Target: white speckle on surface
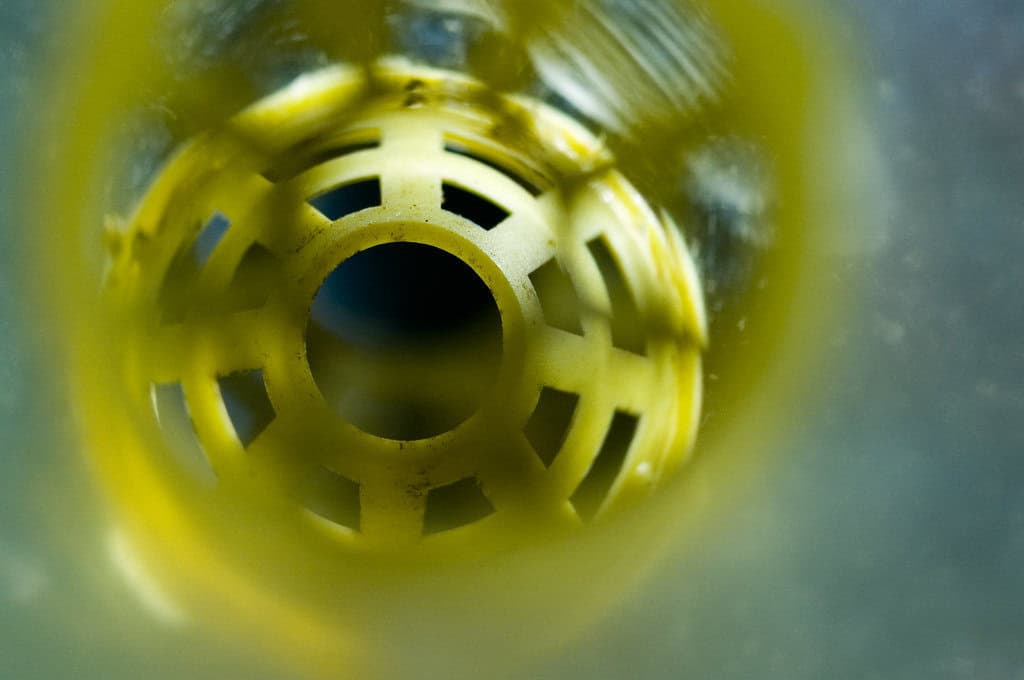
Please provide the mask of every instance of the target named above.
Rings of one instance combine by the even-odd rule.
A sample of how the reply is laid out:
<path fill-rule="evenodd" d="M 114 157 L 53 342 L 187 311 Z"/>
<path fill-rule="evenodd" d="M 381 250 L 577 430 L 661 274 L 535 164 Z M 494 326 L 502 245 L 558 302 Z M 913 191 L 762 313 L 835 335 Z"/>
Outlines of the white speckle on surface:
<path fill-rule="evenodd" d="M 905 326 L 898 321 L 887 319 L 879 319 L 877 327 L 879 336 L 886 345 L 893 346 L 899 345 L 906 339 L 907 333 Z"/>
<path fill-rule="evenodd" d="M 7 602 L 22 606 L 29 605 L 39 597 L 49 584 L 49 579 L 44 569 L 35 561 L 11 548 L 5 543 L 0 543 L 0 602 Z"/>
<path fill-rule="evenodd" d="M 890 79 L 880 79 L 877 85 L 879 98 L 885 103 L 891 103 L 895 100 L 896 88 Z"/>
<path fill-rule="evenodd" d="M 651 480 L 653 471 L 650 462 L 644 461 L 636 466 L 635 472 L 638 477 L 647 481 Z"/>

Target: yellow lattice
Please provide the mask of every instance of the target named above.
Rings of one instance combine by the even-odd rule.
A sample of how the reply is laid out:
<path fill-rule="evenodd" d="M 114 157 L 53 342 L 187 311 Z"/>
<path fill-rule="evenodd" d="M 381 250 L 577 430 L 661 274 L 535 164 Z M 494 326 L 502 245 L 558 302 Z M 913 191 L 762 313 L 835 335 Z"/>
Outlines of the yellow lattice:
<path fill-rule="evenodd" d="M 312 534 L 351 547 L 433 545 L 446 551 L 526 532 L 573 527 L 649 490 L 688 455 L 696 428 L 701 388 L 700 352 L 705 333 L 701 293 L 687 250 L 676 229 L 657 216 L 619 172 L 599 141 L 562 114 L 529 99 L 477 102 L 478 88 L 468 80 L 391 61 L 372 72 L 334 68 L 310 75 L 188 144 L 159 176 L 125 231 L 108 275 L 107 300 L 127 339 L 122 366 L 141 436 L 155 445 L 135 452 L 155 471 L 145 482 L 161 484 L 188 515 L 188 498 L 261 503 L 316 529 Z M 319 384 L 307 350 L 311 305 L 331 272 L 357 254 L 391 243 L 418 243 L 458 258 L 485 284 L 500 315 L 500 355 L 483 389 L 473 352 L 449 352 L 435 362 L 393 362 L 368 377 L 385 395 L 407 390 L 422 401 L 434 391 L 472 394 L 479 403 L 450 429 L 424 437 L 383 436 L 344 417 Z M 512 149 L 503 140 L 510 124 L 530 142 Z M 454 197 L 484 205 L 475 213 L 459 210 Z M 183 450 L 195 444 L 202 458 L 186 464 Z"/>

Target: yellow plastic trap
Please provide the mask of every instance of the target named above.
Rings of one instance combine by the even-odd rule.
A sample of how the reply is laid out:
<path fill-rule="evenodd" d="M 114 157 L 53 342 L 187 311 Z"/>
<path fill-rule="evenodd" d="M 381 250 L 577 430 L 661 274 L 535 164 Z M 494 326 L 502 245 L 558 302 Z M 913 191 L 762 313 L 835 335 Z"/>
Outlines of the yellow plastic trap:
<path fill-rule="evenodd" d="M 310 74 L 187 145 L 163 171 L 128 224 L 114 230 L 106 300 L 125 347 L 122 366 L 139 434 L 153 445 L 132 451 L 138 476 L 121 469 L 115 476 L 124 486 L 154 485 L 178 513 L 227 499 L 249 498 L 310 527 L 326 540 L 351 547 L 435 545 L 443 549 L 580 525 L 650 490 L 688 456 L 697 427 L 705 324 L 700 286 L 680 232 L 654 211 L 619 172 L 601 142 L 570 118 L 534 100 L 496 97 L 462 76 L 391 61 L 367 70 L 337 67 Z"/>

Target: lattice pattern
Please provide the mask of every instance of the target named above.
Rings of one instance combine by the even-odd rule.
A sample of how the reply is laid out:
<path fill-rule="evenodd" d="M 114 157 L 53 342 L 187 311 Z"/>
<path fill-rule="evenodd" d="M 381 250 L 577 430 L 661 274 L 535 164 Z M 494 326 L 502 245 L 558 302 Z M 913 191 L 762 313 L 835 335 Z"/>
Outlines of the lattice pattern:
<path fill-rule="evenodd" d="M 364 546 L 466 539 L 530 521 L 569 526 L 597 517 L 614 503 L 645 493 L 689 452 L 699 411 L 704 324 L 699 287 L 686 248 L 611 165 L 601 145 L 569 120 L 533 102 L 505 102 L 528 126 L 531 153 L 520 153 L 494 140 L 503 118 L 440 93 L 473 86 L 445 75 L 392 64 L 375 73 L 375 97 L 367 98 L 364 75 L 337 69 L 311 76 L 237 117 L 228 128 L 194 140 L 161 175 L 133 221 L 128 243 L 111 269 L 109 291 L 137 338 L 125 363 L 141 397 L 138 406 L 157 425 L 160 414 L 146 401 L 164 385 L 180 385 L 195 435 L 217 478 L 214 489 L 253 481 L 290 499 L 334 539 Z M 487 285 L 501 314 L 502 356 L 494 381 L 473 415 L 450 431 L 424 440 L 398 441 L 368 434 L 339 416 L 322 395 L 308 361 L 306 335 L 310 306 L 324 280 L 338 264 L 359 251 L 390 242 L 421 242 L 457 256 Z M 167 434 L 169 447 L 179 446 L 180 432 Z"/>

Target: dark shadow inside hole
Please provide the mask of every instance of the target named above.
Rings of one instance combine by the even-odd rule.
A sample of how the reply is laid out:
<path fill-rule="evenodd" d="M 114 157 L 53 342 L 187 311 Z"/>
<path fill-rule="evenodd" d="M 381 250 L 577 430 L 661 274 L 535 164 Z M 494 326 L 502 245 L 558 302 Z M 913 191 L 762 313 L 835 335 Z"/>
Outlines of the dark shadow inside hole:
<path fill-rule="evenodd" d="M 547 387 L 543 387 L 537 406 L 524 430 L 529 442 L 546 466 L 550 466 L 560 451 L 567 437 L 579 400 L 578 395 Z"/>
<path fill-rule="evenodd" d="M 336 159 L 359 152 L 380 148 L 380 139 L 375 137 L 367 139 L 332 145 L 314 150 L 302 149 L 295 150 L 262 173 L 265 178 L 274 183 L 282 183 L 294 178 L 307 170 Z"/>
<path fill-rule="evenodd" d="M 360 531 L 360 485 L 355 482 L 324 467 L 319 467 L 306 479 L 302 491 L 304 504 L 309 510 L 334 523 L 356 531 Z"/>
<path fill-rule="evenodd" d="M 218 379 L 222 399 L 237 436 L 243 447 L 247 447 L 270 423 L 277 416 L 269 399 L 264 381 L 262 370 L 257 369 L 232 374 Z"/>
<path fill-rule="evenodd" d="M 173 259 L 164 277 L 158 294 L 157 307 L 160 313 L 161 323 L 166 324 L 182 323 L 194 302 L 193 288 L 198 276 L 198 270 L 192 257 L 179 252 L 177 256 Z"/>
<path fill-rule="evenodd" d="M 545 321 L 550 326 L 579 335 L 583 334 L 580 321 L 579 302 L 573 284 L 556 260 L 552 259 L 531 274 L 530 278 L 540 302 Z"/>
<path fill-rule="evenodd" d="M 326 279 L 313 302 L 311 314 L 314 321 L 348 343 L 368 347 L 413 345 L 426 338 L 444 339 L 477 327 L 482 322 L 497 323 L 497 311 L 491 292 L 471 267 L 456 256 L 433 246 L 410 242 L 382 244 L 359 252 L 341 263 Z"/>
<path fill-rule="evenodd" d="M 603 236 L 588 242 L 588 248 L 600 271 L 609 295 L 611 306 L 611 317 L 610 322 L 612 337 L 612 343 L 615 347 L 641 355 L 646 355 L 646 335 L 635 299 L 622 269 Z"/>
<path fill-rule="evenodd" d="M 634 439 L 638 425 L 638 417 L 621 411 L 616 411 L 601 448 L 586 475 L 573 495 L 571 501 L 580 517 L 587 521 L 593 518 L 600 508 L 613 484 L 621 471 L 630 447 Z"/>
<path fill-rule="evenodd" d="M 259 308 L 266 304 L 271 292 L 278 284 L 280 272 L 280 263 L 277 257 L 259 243 L 254 243 L 246 251 L 241 259 L 226 293 L 226 307 L 228 311 L 239 311 Z"/>
<path fill-rule="evenodd" d="M 475 478 L 466 478 L 455 483 L 430 490 L 426 504 L 423 533 L 432 534 L 457 528 L 481 520 L 494 512 L 495 508 L 485 496 Z"/>
<path fill-rule="evenodd" d="M 457 142 L 448 142 L 445 147 L 446 152 L 465 157 L 487 166 L 501 173 L 511 179 L 533 196 L 536 197 L 542 193 L 540 189 L 520 175 L 501 164 L 489 158 L 474 152 L 467 147 Z"/>
<path fill-rule="evenodd" d="M 325 192 L 308 200 L 309 204 L 326 217 L 333 221 L 362 210 L 382 205 L 380 178 L 371 178 L 342 185 Z"/>
<path fill-rule="evenodd" d="M 227 217 L 217 211 L 201 228 L 190 242 L 187 238 L 181 248 L 174 256 L 163 279 L 158 295 L 157 305 L 161 315 L 161 322 L 166 324 L 181 323 L 196 302 L 193 289 L 200 272 L 228 232 L 231 224 Z"/>
<path fill-rule="evenodd" d="M 307 336 L 307 354 L 312 373 L 323 396 L 349 422 L 369 433 L 395 440 L 423 439 L 450 430 L 474 413 L 496 376 L 502 345 L 500 315 L 490 290 L 471 267 L 453 255 L 432 246 L 408 242 L 383 244 L 362 251 L 344 261 L 328 276 L 313 302 Z"/>
<path fill-rule="evenodd" d="M 486 230 L 491 230 L 509 216 L 509 212 L 488 199 L 455 185 L 445 182 L 443 186 L 443 201 L 442 208 L 447 211 L 460 216 L 476 224 Z"/>
<path fill-rule="evenodd" d="M 171 450 L 181 468 L 192 477 L 204 485 L 211 486 L 216 482 L 216 475 L 197 437 L 189 411 L 182 383 L 152 384 L 151 391 L 155 412 L 159 424 L 166 437 Z"/>

